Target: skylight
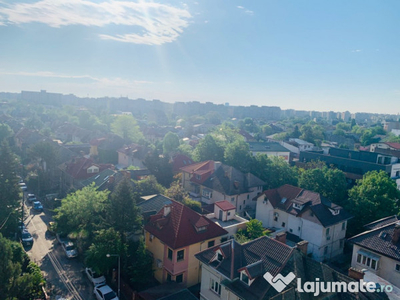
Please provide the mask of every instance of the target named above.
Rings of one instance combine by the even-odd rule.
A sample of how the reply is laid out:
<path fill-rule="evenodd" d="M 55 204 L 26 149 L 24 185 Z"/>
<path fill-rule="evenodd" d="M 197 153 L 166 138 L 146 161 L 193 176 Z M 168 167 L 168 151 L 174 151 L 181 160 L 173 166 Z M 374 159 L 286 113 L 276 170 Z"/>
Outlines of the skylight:
<path fill-rule="evenodd" d="M 285 196 L 283 199 L 282 197 L 281 203 L 285 203 L 287 199 Z"/>

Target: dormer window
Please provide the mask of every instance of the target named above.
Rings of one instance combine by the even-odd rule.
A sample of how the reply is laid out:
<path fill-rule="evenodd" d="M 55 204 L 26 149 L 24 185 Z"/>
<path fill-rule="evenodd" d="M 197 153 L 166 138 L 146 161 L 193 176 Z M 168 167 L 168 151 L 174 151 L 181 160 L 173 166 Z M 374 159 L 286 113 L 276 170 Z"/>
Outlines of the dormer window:
<path fill-rule="evenodd" d="M 340 212 L 340 210 L 338 209 L 329 209 L 333 216 L 334 215 L 338 215 Z"/>
<path fill-rule="evenodd" d="M 197 180 L 201 180 L 201 175 L 196 174 L 196 178 Z"/>
<path fill-rule="evenodd" d="M 197 232 L 203 232 L 207 230 L 207 226 L 203 226 L 199 227 L 196 227 Z"/>
<path fill-rule="evenodd" d="M 241 281 L 245 283 L 247 285 L 249 285 L 249 278 L 244 270 L 243 272 L 242 270 L 241 275 Z"/>
<path fill-rule="evenodd" d="M 218 252 L 217 255 L 217 256 L 216 260 L 220 262 L 223 260 L 223 255 L 222 254 Z"/>
<path fill-rule="evenodd" d="M 281 199 L 281 203 L 285 203 L 287 199 L 286 197 L 285 197 Z"/>
<path fill-rule="evenodd" d="M 304 206 L 297 203 L 293 203 L 293 208 L 301 210 L 303 207 Z"/>

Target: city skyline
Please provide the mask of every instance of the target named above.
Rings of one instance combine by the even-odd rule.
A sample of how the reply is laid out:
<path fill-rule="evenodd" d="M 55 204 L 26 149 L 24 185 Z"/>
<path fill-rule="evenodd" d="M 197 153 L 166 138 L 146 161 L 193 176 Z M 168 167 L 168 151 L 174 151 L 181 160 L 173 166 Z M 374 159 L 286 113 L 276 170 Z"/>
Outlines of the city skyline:
<path fill-rule="evenodd" d="M 161 3 L 141 1 L 81 1 L 20 0 L 7 3 L 0 2 L 0 34 L 5 42 L 0 52 L 0 90 L 5 92 L 38 91 L 42 89 L 51 92 L 76 95 L 80 97 L 120 97 L 158 99 L 164 102 L 212 102 L 217 104 L 271 106 L 278 106 L 282 109 L 318 111 L 341 111 L 397 114 L 396 105 L 400 99 L 400 42 L 395 37 L 400 35 L 400 21 L 396 15 L 400 5 L 397 1 L 378 2 L 374 1 L 338 1 L 332 2 L 310 1 L 233 1 L 170 1 Z"/>

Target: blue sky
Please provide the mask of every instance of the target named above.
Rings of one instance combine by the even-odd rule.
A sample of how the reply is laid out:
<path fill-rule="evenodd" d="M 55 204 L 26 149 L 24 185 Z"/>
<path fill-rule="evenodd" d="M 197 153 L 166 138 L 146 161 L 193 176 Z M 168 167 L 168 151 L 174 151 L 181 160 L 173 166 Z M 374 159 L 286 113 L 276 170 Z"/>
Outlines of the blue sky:
<path fill-rule="evenodd" d="M 263 105 L 306 110 L 393 113 L 400 113 L 400 0 L 333 0 L 214 0 L 180 1 L 44 0 L 0 1 L 0 91 L 15 92 L 44 89 L 50 92 L 96 97 L 107 96 L 154 99 L 170 102 L 179 101 L 193 101 L 221 103 L 228 102 L 232 105 Z"/>

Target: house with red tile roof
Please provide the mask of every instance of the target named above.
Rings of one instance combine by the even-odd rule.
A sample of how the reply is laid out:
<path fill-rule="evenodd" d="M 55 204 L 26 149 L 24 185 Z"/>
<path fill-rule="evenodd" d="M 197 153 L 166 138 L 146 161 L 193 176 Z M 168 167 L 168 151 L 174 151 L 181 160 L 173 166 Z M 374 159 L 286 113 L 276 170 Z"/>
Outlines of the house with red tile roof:
<path fill-rule="evenodd" d="M 174 175 L 182 171 L 180 169 L 190 165 L 194 164 L 194 162 L 192 159 L 185 155 L 181 154 L 177 154 L 171 158 L 172 167 Z"/>
<path fill-rule="evenodd" d="M 347 222 L 352 216 L 345 210 L 321 195 L 317 193 L 287 184 L 275 189 L 271 189 L 266 191 L 257 198 L 256 218 L 262 222 L 264 227 L 273 229 L 276 232 L 283 231 L 287 232 L 288 239 L 295 243 L 301 240 L 309 241 L 308 252 L 316 261 L 326 261 L 343 253 L 343 249 L 347 226 Z"/>
<path fill-rule="evenodd" d="M 157 214 L 151 216 L 149 220 L 144 227 L 146 247 L 153 254 L 154 262 L 154 276 L 161 284 L 170 281 L 175 281 L 189 287 L 200 282 L 201 276 L 201 271 L 198 260 L 194 259 L 194 254 L 209 247 L 211 247 L 221 242 L 221 237 L 227 234 L 227 231 L 204 216 L 201 215 L 181 203 L 171 199 Z"/>
<path fill-rule="evenodd" d="M 118 156 L 118 166 L 124 168 L 131 166 L 133 166 L 137 167 L 141 169 L 145 169 L 146 168 L 143 162 L 144 158 L 145 158 L 146 150 L 144 146 L 132 143 L 132 144 L 128 145 L 124 145 L 124 146 L 117 150 Z"/>
<path fill-rule="evenodd" d="M 262 188 L 265 183 L 260 179 L 250 173 L 244 173 L 232 167 L 217 161 L 206 161 L 181 168 L 182 174 L 182 187 L 194 198 L 207 204 L 212 204 L 218 201 L 226 200 L 236 207 L 236 212 L 243 216 L 247 216 L 254 217 L 254 211 L 256 204 L 256 197 L 262 192 Z"/>

